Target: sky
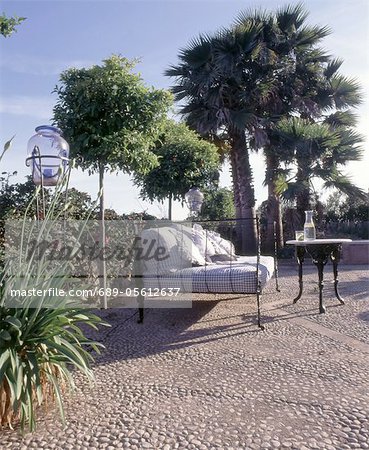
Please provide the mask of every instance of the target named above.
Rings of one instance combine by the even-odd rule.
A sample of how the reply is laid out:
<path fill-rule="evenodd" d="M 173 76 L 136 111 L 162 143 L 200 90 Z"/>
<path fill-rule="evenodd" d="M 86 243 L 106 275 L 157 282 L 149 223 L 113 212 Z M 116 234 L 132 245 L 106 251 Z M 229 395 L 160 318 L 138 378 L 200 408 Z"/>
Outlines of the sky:
<path fill-rule="evenodd" d="M 25 166 L 27 141 L 33 134 L 36 126 L 51 123 L 52 109 L 56 101 L 56 95 L 51 92 L 58 83 L 61 71 L 70 67 L 86 67 L 97 64 L 114 53 L 130 58 L 140 58 L 141 62 L 137 67 L 145 83 L 160 88 L 169 88 L 173 81 L 163 75 L 165 69 L 176 62 L 179 49 L 185 47 L 192 38 L 203 32 L 212 32 L 224 26 L 229 26 L 240 11 L 260 7 L 274 10 L 293 1 L 283 2 L 272 0 L 235 1 L 231 0 L 127 0 L 21 1 L 0 1 L 0 12 L 28 18 L 18 28 L 18 32 L 6 39 L 0 35 L 0 147 L 15 134 L 13 145 L 0 166 L 0 172 L 19 172 L 12 178 L 12 182 L 23 182 L 29 171 Z M 349 164 L 346 171 L 357 185 L 365 190 L 369 190 L 369 113 L 369 54 L 367 50 L 369 42 L 369 2 L 365 0 L 308 0 L 303 3 L 310 13 L 308 20 L 311 24 L 328 25 L 333 33 L 323 41 L 323 46 L 331 54 L 345 60 L 340 71 L 345 75 L 356 78 L 361 84 L 364 96 L 363 103 L 357 111 L 360 119 L 358 130 L 365 136 L 364 159 L 360 162 Z M 106 176 L 105 186 L 106 206 L 122 213 L 146 211 L 160 217 L 165 216 L 168 206 L 156 202 L 151 204 L 140 199 L 139 190 L 133 185 L 129 176 L 121 173 Z M 262 154 L 252 154 L 251 161 L 254 171 L 257 205 L 268 198 L 263 183 L 265 169 Z M 74 170 L 71 176 L 71 185 L 96 197 L 98 189 L 98 176 Z M 176 202 L 173 213 L 174 220 L 187 217 L 188 210 Z M 229 168 L 225 165 L 221 177 L 221 185 L 231 186 Z"/>

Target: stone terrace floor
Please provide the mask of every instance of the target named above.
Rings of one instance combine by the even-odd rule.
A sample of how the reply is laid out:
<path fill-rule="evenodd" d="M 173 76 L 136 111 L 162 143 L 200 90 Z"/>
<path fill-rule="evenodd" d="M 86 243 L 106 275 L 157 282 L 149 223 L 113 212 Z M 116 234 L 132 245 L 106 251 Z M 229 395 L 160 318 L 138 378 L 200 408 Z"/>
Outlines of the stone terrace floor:
<path fill-rule="evenodd" d="M 262 307 L 267 329 L 262 333 L 255 325 L 255 297 L 227 296 L 217 301 L 211 296 L 200 296 L 189 310 L 149 310 L 143 325 L 136 324 L 137 315 L 134 310 L 109 310 L 101 313 L 113 326 L 101 332 L 100 338 L 107 348 L 94 367 L 96 382 L 91 385 L 80 375 L 76 376 L 77 388 L 75 394 L 66 398 L 67 423 L 65 428 L 58 424 L 56 413 L 51 411 L 41 419 L 37 432 L 21 437 L 17 431 L 3 430 L 0 434 L 0 449 L 116 449 L 261 449 L 274 448 L 297 449 L 369 449 L 369 275 L 367 267 L 341 265 L 340 270 L 340 290 L 347 303 L 342 307 L 334 297 L 331 267 L 326 267 L 326 283 L 324 288 L 327 310 L 325 315 L 318 315 L 317 273 L 313 265 L 305 265 L 305 294 L 295 306 L 290 304 L 297 291 L 297 270 L 293 264 L 280 267 L 281 293 L 275 292 L 273 280 L 264 291 Z"/>

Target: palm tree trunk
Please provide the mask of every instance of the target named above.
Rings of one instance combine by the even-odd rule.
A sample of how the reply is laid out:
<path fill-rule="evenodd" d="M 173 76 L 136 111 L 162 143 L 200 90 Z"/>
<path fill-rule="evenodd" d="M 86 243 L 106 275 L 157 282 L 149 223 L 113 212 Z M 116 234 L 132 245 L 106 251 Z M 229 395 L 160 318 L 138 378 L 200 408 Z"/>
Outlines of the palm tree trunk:
<path fill-rule="evenodd" d="M 241 231 L 242 241 L 241 251 L 245 254 L 255 254 L 256 250 L 257 242 L 255 201 L 252 172 L 246 141 L 245 133 L 234 132 L 231 141 L 231 152 L 232 170 L 235 171 L 237 180 L 237 187 L 239 198 L 239 211 L 241 215 L 240 220 L 242 232 Z"/>
<path fill-rule="evenodd" d="M 236 168 L 236 160 L 234 152 L 231 152 L 230 156 L 231 162 L 231 175 L 233 183 L 233 186 L 234 202 L 236 218 L 242 218 L 241 207 L 240 195 L 239 190 L 239 183 L 238 176 Z"/>
<path fill-rule="evenodd" d="M 305 211 L 311 209 L 310 196 L 310 192 L 308 182 L 304 175 L 304 171 L 298 168 L 296 176 L 296 182 L 301 188 L 298 193 L 296 197 L 296 207 L 300 220 L 300 226 L 303 227 L 305 219 Z M 299 166 L 299 162 L 297 161 L 297 162 Z"/>
<path fill-rule="evenodd" d="M 282 215 L 280 197 L 276 192 L 275 177 L 275 170 L 278 166 L 278 161 L 274 154 L 267 154 L 266 158 L 267 172 L 267 185 L 268 189 L 267 212 L 267 225 L 265 245 L 265 250 L 269 252 L 274 252 L 274 221 L 276 224 L 276 234 L 277 248 L 283 248 L 284 244 L 283 233 Z"/>
<path fill-rule="evenodd" d="M 237 167 L 235 153 L 231 151 L 230 155 L 231 169 L 231 175 L 233 183 L 233 190 L 235 210 L 235 215 L 236 219 L 241 219 L 242 219 L 241 202 L 240 198 L 238 174 L 236 168 Z M 240 220 L 236 221 L 236 227 L 235 229 L 236 233 L 235 240 L 234 244 L 235 244 L 236 253 L 242 253 L 242 224 Z"/>

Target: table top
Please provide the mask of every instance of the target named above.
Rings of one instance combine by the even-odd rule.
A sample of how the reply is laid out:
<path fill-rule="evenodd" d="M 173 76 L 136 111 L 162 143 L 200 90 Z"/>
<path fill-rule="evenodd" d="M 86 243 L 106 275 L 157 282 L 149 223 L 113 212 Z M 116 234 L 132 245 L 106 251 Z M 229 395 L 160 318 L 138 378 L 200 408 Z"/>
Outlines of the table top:
<path fill-rule="evenodd" d="M 290 240 L 286 241 L 286 244 L 294 245 L 299 246 L 313 245 L 326 244 L 338 244 L 346 242 L 350 242 L 353 240 L 349 239 L 316 239 L 312 240 L 301 240 L 303 241 L 295 240 Z"/>

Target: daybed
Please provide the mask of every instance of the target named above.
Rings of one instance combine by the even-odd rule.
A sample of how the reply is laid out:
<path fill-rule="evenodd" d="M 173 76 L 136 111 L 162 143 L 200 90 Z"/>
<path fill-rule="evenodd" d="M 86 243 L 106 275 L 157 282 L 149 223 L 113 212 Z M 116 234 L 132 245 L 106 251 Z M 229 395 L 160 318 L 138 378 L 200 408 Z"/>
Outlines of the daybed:
<path fill-rule="evenodd" d="M 162 224 L 156 222 L 157 227 L 145 229 L 141 233 L 142 246 L 150 246 L 152 253 L 159 248 L 165 248 L 165 252 L 168 257 L 158 261 L 154 258 L 140 263 L 141 285 L 145 293 L 170 289 L 180 289 L 181 294 L 187 293 L 240 294 L 255 294 L 257 303 L 257 324 L 262 329 L 260 313 L 260 297 L 264 288 L 270 279 L 275 275 L 276 287 L 278 291 L 278 273 L 276 251 L 273 256 L 261 256 L 260 251 L 260 233 L 259 220 L 257 219 L 256 227 L 258 240 L 256 255 L 252 256 L 239 256 L 235 254 L 235 248 L 231 240 L 224 239 L 215 229 L 227 230 L 227 236 L 234 236 L 236 227 L 242 232 L 242 228 L 236 220 L 216 222 L 202 222 L 191 225 L 181 223 L 167 222 Z M 145 297 L 139 295 L 139 322 L 143 321 Z"/>

